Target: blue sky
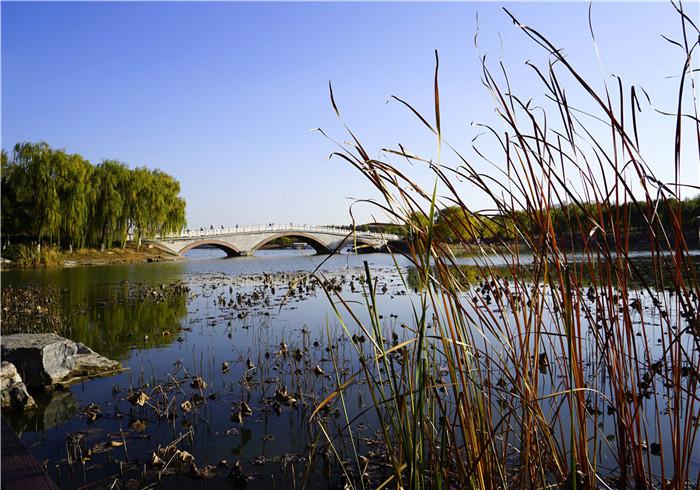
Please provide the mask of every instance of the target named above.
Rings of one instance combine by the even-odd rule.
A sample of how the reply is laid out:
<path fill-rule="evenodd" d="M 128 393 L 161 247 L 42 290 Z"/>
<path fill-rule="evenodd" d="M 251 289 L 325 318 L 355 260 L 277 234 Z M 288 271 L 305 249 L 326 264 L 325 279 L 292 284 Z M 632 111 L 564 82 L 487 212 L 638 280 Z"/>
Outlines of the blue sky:
<path fill-rule="evenodd" d="M 425 155 L 434 156 L 434 140 L 402 106 L 386 101 L 391 94 L 400 95 L 431 115 L 434 50 L 439 49 L 443 127 L 447 138 L 477 161 L 469 146 L 478 130 L 471 122 L 494 122 L 493 102 L 481 83 L 479 57 L 473 42 L 479 16 L 479 46 L 494 66 L 500 59 L 508 66 L 515 91 L 537 99 L 543 92 L 524 60 L 544 61 L 541 51 L 524 37 L 500 8 L 505 5 L 526 23 L 541 30 L 565 50 L 571 61 L 600 85 L 612 72 L 646 88 L 657 107 L 673 110 L 677 81 L 682 62 L 679 51 L 661 39 L 660 33 L 675 38 L 680 23 L 667 3 L 593 3 L 593 19 L 603 64 L 601 74 L 588 31 L 588 3 L 172 3 L 2 3 L 2 147 L 8 149 L 19 141 L 47 141 L 50 145 L 79 153 L 96 163 L 105 158 L 119 159 L 133 166 L 157 167 L 179 178 L 188 206 L 189 227 L 266 223 L 348 223 L 351 199 L 377 196 L 356 170 L 339 160 L 326 160 L 334 145 L 312 129 L 318 126 L 342 142 L 347 138 L 330 105 L 327 86 L 330 79 L 344 119 L 376 157 L 382 147 L 394 147 L 400 142 Z M 645 109 L 643 130 L 654 137 L 647 152 L 650 163 L 663 180 L 672 180 L 673 138 L 667 121 Z M 685 157 L 683 181 L 698 185 L 697 152 Z M 428 187 L 433 183 L 429 173 L 417 167 L 411 172 Z M 369 206 L 357 206 L 356 217 L 363 222 L 373 213 Z M 480 198 L 465 188 L 465 199 L 478 208 Z"/>

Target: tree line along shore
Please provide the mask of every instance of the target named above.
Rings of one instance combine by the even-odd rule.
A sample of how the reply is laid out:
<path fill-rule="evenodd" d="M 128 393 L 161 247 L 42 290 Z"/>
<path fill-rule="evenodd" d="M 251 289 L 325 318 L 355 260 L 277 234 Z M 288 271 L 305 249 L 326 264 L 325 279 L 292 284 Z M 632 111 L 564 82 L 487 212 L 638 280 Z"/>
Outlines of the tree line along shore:
<path fill-rule="evenodd" d="M 623 235 L 633 238 L 643 249 L 651 238 L 648 233 L 655 231 L 668 234 L 674 239 L 682 239 L 691 248 L 698 247 L 700 227 L 700 195 L 682 200 L 668 199 L 644 201 L 633 201 L 620 205 L 582 202 L 553 206 L 545 210 L 524 210 L 490 213 L 473 212 L 462 206 L 451 206 L 437 210 L 432 228 L 435 240 L 465 248 L 465 243 L 477 246 L 481 244 L 508 244 L 539 236 L 538 230 L 550 228 L 555 235 L 577 247 L 593 234 L 598 233 L 611 240 Z M 418 211 L 411 214 L 406 228 L 410 229 L 409 223 L 424 229 L 429 220 L 427 215 Z M 682 231 L 673 237 L 676 229 Z"/>
<path fill-rule="evenodd" d="M 185 224 L 185 201 L 180 195 L 180 184 L 174 177 L 160 170 L 143 167 L 131 168 L 118 160 L 104 160 L 95 165 L 80 155 L 52 148 L 46 142 L 30 143 L 17 143 L 11 152 L 2 151 L 1 191 L 2 195 L 2 258 L 11 259 L 27 266 L 50 265 L 62 259 L 63 252 L 86 248 L 104 250 L 115 247 L 125 250 L 129 234 L 137 240 L 157 234 L 164 234 L 182 229 Z"/>
<path fill-rule="evenodd" d="M 19 267 L 57 266 L 69 261 L 84 263 L 136 262 L 160 259 L 155 252 L 134 247 L 127 251 L 127 240 L 131 235 L 137 243 L 143 238 L 180 231 L 186 226 L 185 201 L 180 195 L 180 184 L 174 177 L 160 170 L 143 167 L 131 168 L 118 160 L 104 160 L 95 165 L 80 155 L 52 148 L 45 142 L 31 143 L 16 143 L 11 152 L 2 151 L 2 257 Z M 566 237 L 573 243 L 582 242 L 595 227 L 614 240 L 616 228 L 625 227 L 632 235 L 639 229 L 638 242 L 643 243 L 650 226 L 678 220 L 685 242 L 692 247 L 697 247 L 700 207 L 700 195 L 680 201 L 650 202 L 630 202 L 623 205 L 601 207 L 598 213 L 595 204 L 583 202 L 554 206 L 545 211 L 472 212 L 463 206 L 449 206 L 436 210 L 433 229 L 436 239 L 448 244 L 460 243 L 455 251 L 470 252 L 464 243 L 472 243 L 475 249 L 484 244 L 496 245 L 520 240 L 522 236 L 533 236 L 532 223 L 548 221 L 558 236 Z M 424 225 L 429 220 L 425 213 L 413 212 L 406 223 L 371 223 L 354 226 L 355 230 L 390 233 L 411 239 L 410 230 L 416 225 Z M 294 239 L 288 238 L 277 245 L 290 245 Z M 597 223 L 591 223 L 589 216 L 598 214 Z"/>

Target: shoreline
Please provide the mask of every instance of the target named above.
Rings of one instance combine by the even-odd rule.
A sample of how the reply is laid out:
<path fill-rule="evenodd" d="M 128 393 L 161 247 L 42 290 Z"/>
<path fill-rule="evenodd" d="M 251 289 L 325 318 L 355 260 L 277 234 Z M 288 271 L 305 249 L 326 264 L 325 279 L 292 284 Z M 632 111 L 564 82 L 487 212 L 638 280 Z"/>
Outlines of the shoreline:
<path fill-rule="evenodd" d="M 60 251 L 55 264 L 32 266 L 25 266 L 0 256 L 0 270 L 27 270 L 50 269 L 108 265 L 130 264 L 164 262 L 183 260 L 183 258 L 170 255 L 151 246 L 144 246 L 139 250 L 132 247 L 107 249 L 103 251 L 98 249 L 86 248 L 73 251 Z"/>
<path fill-rule="evenodd" d="M 150 245 L 145 245 L 139 250 L 129 246 L 124 249 L 114 248 L 103 251 L 91 248 L 80 249 L 72 252 L 68 251 L 59 251 L 60 255 L 55 264 L 35 266 L 23 266 L 0 255 L 0 271 L 13 270 L 28 270 L 51 269 L 96 266 L 167 262 L 172 262 L 186 260 L 185 256 L 173 256 Z M 292 247 L 272 244 L 263 248 L 269 250 L 293 250 Z"/>

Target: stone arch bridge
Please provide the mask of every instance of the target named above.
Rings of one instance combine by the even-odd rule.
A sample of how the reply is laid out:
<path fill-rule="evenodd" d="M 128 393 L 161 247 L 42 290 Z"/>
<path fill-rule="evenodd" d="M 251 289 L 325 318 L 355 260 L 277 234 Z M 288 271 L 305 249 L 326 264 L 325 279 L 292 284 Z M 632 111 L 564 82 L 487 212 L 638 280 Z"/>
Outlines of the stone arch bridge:
<path fill-rule="evenodd" d="M 289 237 L 309 245 L 319 254 L 327 254 L 350 246 L 359 252 L 386 250 L 387 244 L 392 241 L 400 240 L 399 236 L 367 232 L 352 232 L 346 229 L 330 227 L 315 227 L 300 225 L 286 227 L 264 226 L 234 227 L 184 232 L 178 235 L 159 237 L 143 241 L 144 244 L 151 245 L 173 255 L 181 255 L 194 248 L 205 246 L 220 248 L 229 256 L 241 256 L 250 255 L 270 242 L 281 237 Z"/>

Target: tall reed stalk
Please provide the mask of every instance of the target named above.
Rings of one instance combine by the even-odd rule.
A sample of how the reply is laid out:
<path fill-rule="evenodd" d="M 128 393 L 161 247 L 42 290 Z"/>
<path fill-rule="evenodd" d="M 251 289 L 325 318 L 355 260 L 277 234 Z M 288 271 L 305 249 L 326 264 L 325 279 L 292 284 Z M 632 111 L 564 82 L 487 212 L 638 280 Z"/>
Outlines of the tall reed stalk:
<path fill-rule="evenodd" d="M 383 150 L 386 159 L 373 159 L 355 135 L 333 155 L 353 165 L 380 191 L 384 201 L 374 203 L 397 222 L 410 225 L 408 258 L 420 283 L 408 339 L 392 337 L 380 315 L 372 272 L 367 268 L 365 286 L 369 324 L 365 324 L 345 300 L 338 314 L 349 336 L 359 333 L 369 336 L 369 353 L 357 345 L 361 368 L 353 376 L 341 379 L 311 417 L 322 425 L 317 413 L 360 379 L 367 384 L 383 447 L 380 458 L 386 469 L 379 481 L 371 481 L 365 466 L 347 461 L 342 464 L 358 466 L 351 487 L 366 483 L 395 488 L 647 488 L 680 489 L 698 486 L 698 374 L 700 370 L 700 324 L 696 270 L 684 236 L 678 202 L 687 185 L 679 179 L 684 127 L 690 125 L 700 152 L 700 130 L 692 69 L 699 29 L 680 4 L 673 4 L 681 23 L 681 40 L 673 43 L 682 51 L 684 60 L 678 88 L 674 155 L 676 180 L 669 186 L 656 179 L 638 138 L 639 89 L 617 80 L 616 88 L 595 89 L 551 41 L 507 12 L 521 32 L 550 57 L 547 66 L 530 64 L 550 105 L 536 108 L 513 93 L 505 68 L 496 76 L 483 59 L 482 82 L 495 101 L 503 129 L 486 127 L 503 152 L 490 158 L 494 171 L 486 175 L 444 139 L 441 131 L 437 52 L 434 91 L 434 116 L 428 117 L 396 96 L 438 140 L 437 161 L 420 157 L 404 147 Z M 506 228 L 508 233 L 487 244 L 474 227 L 447 223 L 460 246 L 482 248 L 477 259 L 480 281 L 474 285 L 435 225 L 435 214 L 443 206 L 456 206 L 489 229 Z M 632 231 L 629 216 L 632 209 L 642 210 L 652 273 L 643 273 L 629 250 Z M 412 180 L 391 157 L 417 165 L 428 165 L 437 180 L 431 193 Z M 466 187 L 489 200 L 488 211 L 473 210 L 461 198 Z M 586 108 L 571 107 L 568 97 L 575 90 L 587 98 Z M 565 209 L 566 233 L 552 222 L 554 209 Z M 666 206 L 670 222 L 660 222 L 658 209 Z M 331 89 L 332 108 L 341 116 Z"/>

